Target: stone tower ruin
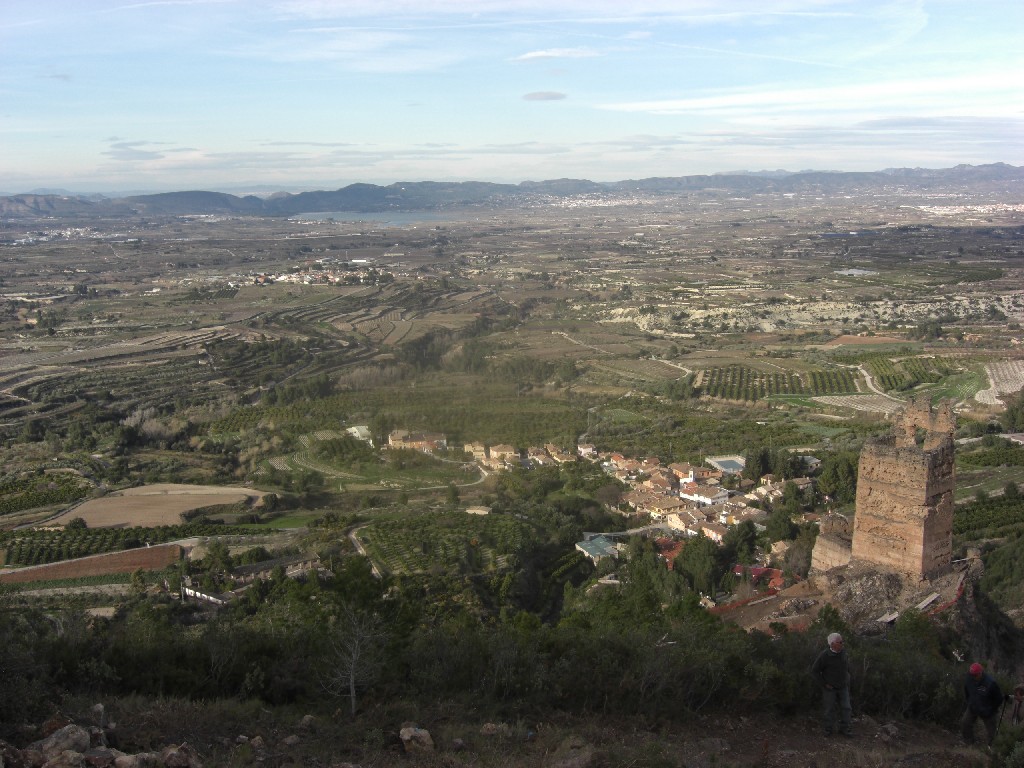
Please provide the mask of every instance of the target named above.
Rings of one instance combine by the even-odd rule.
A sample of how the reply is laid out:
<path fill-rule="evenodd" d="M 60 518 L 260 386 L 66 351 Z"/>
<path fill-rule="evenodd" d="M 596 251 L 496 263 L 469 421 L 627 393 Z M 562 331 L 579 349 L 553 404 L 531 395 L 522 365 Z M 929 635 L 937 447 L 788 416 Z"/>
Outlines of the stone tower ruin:
<path fill-rule="evenodd" d="M 867 442 L 860 454 L 851 559 L 870 563 L 917 579 L 931 579 L 946 573 L 951 569 L 953 508 L 955 487 L 954 444 L 955 417 L 950 402 L 933 409 L 927 398 L 912 403 L 898 418 L 890 435 Z"/>

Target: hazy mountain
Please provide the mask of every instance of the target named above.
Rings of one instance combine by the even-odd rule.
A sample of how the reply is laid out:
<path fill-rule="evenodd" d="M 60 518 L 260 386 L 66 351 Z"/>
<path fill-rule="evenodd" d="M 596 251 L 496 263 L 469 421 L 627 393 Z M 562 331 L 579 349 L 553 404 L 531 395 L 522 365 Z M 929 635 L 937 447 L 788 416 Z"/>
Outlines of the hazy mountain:
<path fill-rule="evenodd" d="M 999 185 L 1024 183 L 1024 167 L 999 163 L 979 166 L 961 165 L 946 169 L 893 168 L 872 172 L 799 171 L 765 171 L 650 178 L 612 182 L 595 182 L 583 179 L 561 179 L 511 184 L 480 182 L 399 182 L 386 186 L 358 183 L 332 191 L 282 192 L 263 197 L 252 195 L 238 196 L 222 192 L 188 191 L 128 196 L 110 199 L 95 196 L 77 196 L 62 194 L 24 194 L 0 197 L 0 215 L 11 217 L 77 217 L 139 215 L 233 215 L 288 216 L 311 212 L 426 210 L 464 207 L 513 205 L 534 199 L 591 194 L 631 194 L 666 195 L 704 191 L 741 194 L 816 191 L 836 193 L 878 190 L 895 185 L 925 191 L 944 186 Z"/>

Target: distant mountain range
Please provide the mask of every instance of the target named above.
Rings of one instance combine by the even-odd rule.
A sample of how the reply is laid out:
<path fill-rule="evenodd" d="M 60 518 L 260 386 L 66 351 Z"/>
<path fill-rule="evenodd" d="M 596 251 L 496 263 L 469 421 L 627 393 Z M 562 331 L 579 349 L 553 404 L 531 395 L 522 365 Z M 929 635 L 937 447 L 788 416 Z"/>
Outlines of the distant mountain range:
<path fill-rule="evenodd" d="M 504 184 L 481 182 L 400 182 L 386 186 L 358 183 L 333 191 L 311 191 L 294 194 L 281 192 L 265 198 L 204 191 L 187 191 L 108 198 L 96 195 L 78 196 L 67 194 L 23 194 L 0 197 L 0 215 L 8 217 L 42 217 L 69 218 L 219 214 L 223 215 L 290 216 L 304 213 L 349 211 L 353 212 L 422 211 L 472 207 L 513 207 L 552 198 L 592 195 L 668 195 L 705 192 L 746 194 L 819 191 L 828 193 L 859 192 L 903 186 L 913 190 L 927 191 L 952 186 L 993 193 L 1015 191 L 1024 197 L 1024 167 L 999 163 L 979 166 L 961 165 L 946 169 L 901 168 L 870 172 L 798 171 L 742 172 L 606 182 L 570 179 Z"/>

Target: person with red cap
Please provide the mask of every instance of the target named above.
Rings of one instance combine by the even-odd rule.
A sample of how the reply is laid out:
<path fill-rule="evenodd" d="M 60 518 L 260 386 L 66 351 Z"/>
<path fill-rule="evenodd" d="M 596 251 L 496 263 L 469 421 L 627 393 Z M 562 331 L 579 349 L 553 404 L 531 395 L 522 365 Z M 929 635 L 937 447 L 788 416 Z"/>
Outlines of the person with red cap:
<path fill-rule="evenodd" d="M 982 719 L 987 733 L 987 743 L 990 747 L 994 740 L 998 723 L 998 715 L 1003 699 L 1003 695 L 997 682 L 985 672 L 981 664 L 976 662 L 971 664 L 964 685 L 964 694 L 966 702 L 966 708 L 961 720 L 962 739 L 968 744 L 973 744 L 975 723 L 978 718 Z"/>

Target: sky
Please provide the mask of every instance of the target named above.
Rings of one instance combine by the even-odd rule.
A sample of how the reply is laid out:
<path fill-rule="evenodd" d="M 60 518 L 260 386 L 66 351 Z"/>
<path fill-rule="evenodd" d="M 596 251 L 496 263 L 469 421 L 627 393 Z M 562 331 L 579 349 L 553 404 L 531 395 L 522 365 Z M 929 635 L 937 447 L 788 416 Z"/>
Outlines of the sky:
<path fill-rule="evenodd" d="M 1024 166 L 1024 2 L 1017 0 L 236 0 L 0 0 L 0 194 L 47 188 L 100 193 L 202 189 L 238 192 L 340 188 L 356 181 L 380 184 L 417 180 L 513 182 L 565 178 L 605 181 L 750 170 L 872 170 L 1002 162 Z"/>

